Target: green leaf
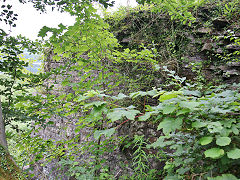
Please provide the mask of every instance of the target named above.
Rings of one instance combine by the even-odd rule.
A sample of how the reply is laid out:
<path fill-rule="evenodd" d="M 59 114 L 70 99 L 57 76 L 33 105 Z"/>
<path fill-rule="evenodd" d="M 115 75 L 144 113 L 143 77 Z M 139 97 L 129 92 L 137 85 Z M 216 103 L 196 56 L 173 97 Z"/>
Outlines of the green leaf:
<path fill-rule="evenodd" d="M 38 36 L 43 38 L 43 37 L 47 36 L 47 32 L 51 31 L 51 28 L 50 28 L 46 26 L 45 26 L 41 28 L 38 34 Z"/>
<path fill-rule="evenodd" d="M 141 91 L 137 91 L 139 92 L 130 93 L 130 97 L 133 98 L 135 98 L 139 96 L 146 96 L 147 94 L 148 93 Z"/>
<path fill-rule="evenodd" d="M 212 133 L 216 133 L 221 132 L 222 128 L 223 130 L 222 124 L 218 121 L 214 122 L 208 122 L 207 125 L 208 123 L 207 127 L 209 132 Z"/>
<path fill-rule="evenodd" d="M 204 137 L 202 137 L 199 141 L 201 145 L 206 145 L 212 142 L 213 138 L 214 137 L 210 137 L 206 136 Z"/>
<path fill-rule="evenodd" d="M 78 101 L 79 102 L 83 101 L 87 99 L 87 97 L 82 95 L 80 95 L 73 101 Z"/>
<path fill-rule="evenodd" d="M 157 141 L 147 146 L 148 148 L 152 148 L 150 147 L 154 148 L 161 147 L 162 149 L 165 145 L 164 140 L 165 140 L 165 136 L 162 136 L 158 138 Z"/>
<path fill-rule="evenodd" d="M 147 112 L 142 116 L 139 117 L 139 121 L 145 121 L 150 118 L 152 114 L 157 114 L 160 112 L 156 111 L 151 111 L 153 112 Z"/>
<path fill-rule="evenodd" d="M 147 91 L 147 95 L 151 96 L 155 96 L 158 92 L 156 89 L 152 89 L 154 90 Z"/>
<path fill-rule="evenodd" d="M 216 113 L 225 114 L 232 111 L 229 110 L 225 110 L 218 107 L 212 107 L 210 111 L 213 113 Z"/>
<path fill-rule="evenodd" d="M 84 52 L 89 50 L 89 47 L 86 45 L 81 46 L 79 47 L 79 51 L 83 51 Z"/>
<path fill-rule="evenodd" d="M 101 130 L 96 130 L 94 133 L 94 137 L 95 139 L 99 139 L 101 135 L 106 135 L 104 136 L 109 137 L 113 135 L 115 131 L 116 128 L 109 128 L 111 129 Z"/>
<path fill-rule="evenodd" d="M 74 167 L 75 166 L 79 164 L 79 162 L 73 162 Z"/>
<path fill-rule="evenodd" d="M 175 176 L 168 176 L 163 179 L 164 180 L 179 180 L 179 179 L 178 175 L 173 175 Z M 165 165 L 164 170 L 165 168 L 165 166 L 167 170 L 167 167 Z M 170 166 L 169 164 L 170 168 L 172 168 L 171 165 Z"/>
<path fill-rule="evenodd" d="M 130 120 L 134 120 L 136 115 L 139 113 L 140 113 L 140 111 L 132 109 L 128 110 L 121 108 L 117 108 L 113 109 L 113 111 L 107 114 L 107 118 L 111 119 L 112 121 L 113 122 L 119 120 L 124 117 L 128 118 Z"/>
<path fill-rule="evenodd" d="M 181 109 L 177 111 L 176 115 L 178 116 L 184 114 L 189 113 L 191 111 L 187 108 L 183 108 L 185 109 Z"/>
<path fill-rule="evenodd" d="M 189 171 L 191 169 L 188 167 L 182 167 L 178 169 L 177 172 L 177 173 L 182 175 Z"/>
<path fill-rule="evenodd" d="M 119 120 L 122 118 L 122 114 L 121 111 L 123 110 L 119 109 L 115 108 L 117 109 L 112 110 L 114 111 L 107 114 L 107 118 L 111 119 L 112 122 Z"/>
<path fill-rule="evenodd" d="M 80 60 L 77 61 L 78 66 L 80 66 L 80 67 L 84 65 L 84 62 Z"/>
<path fill-rule="evenodd" d="M 183 108 L 187 108 L 191 110 L 193 110 L 201 104 L 200 102 L 191 102 L 184 101 L 180 102 L 179 106 Z"/>
<path fill-rule="evenodd" d="M 234 91 L 231 90 L 227 90 L 222 92 L 216 95 L 219 97 L 229 97 L 234 96 Z"/>
<path fill-rule="evenodd" d="M 204 122 L 195 121 L 197 122 L 193 122 L 192 125 L 193 128 L 199 128 L 204 127 L 208 124 Z"/>
<path fill-rule="evenodd" d="M 163 106 L 163 107 L 162 111 L 163 109 L 163 114 L 170 114 L 176 110 L 178 108 L 174 105 L 167 105 Z"/>
<path fill-rule="evenodd" d="M 232 131 L 235 135 L 239 135 L 239 131 L 236 125 L 233 125 L 231 131 L 232 129 Z"/>
<path fill-rule="evenodd" d="M 216 141 L 216 144 L 220 146 L 225 146 L 230 144 L 231 142 L 231 138 L 227 137 L 218 137 Z"/>
<path fill-rule="evenodd" d="M 106 102 L 102 101 L 94 101 L 96 102 L 89 103 L 84 106 L 85 108 L 88 107 L 94 106 L 98 107 L 104 104 L 106 104 Z"/>
<path fill-rule="evenodd" d="M 176 141 L 166 140 L 166 141 L 164 140 L 169 138 L 170 137 L 162 136 L 158 138 L 157 141 L 151 144 L 147 145 L 147 148 L 155 148 L 159 147 L 162 148 L 166 146 L 168 146 L 176 143 L 174 142 Z"/>
<path fill-rule="evenodd" d="M 182 93 L 181 91 L 174 91 L 170 92 L 167 92 L 162 95 L 159 97 L 159 101 L 162 102 L 170 99 L 175 98 L 179 95 L 183 94 Z"/>
<path fill-rule="evenodd" d="M 125 98 L 129 96 L 124 95 L 126 94 L 120 93 L 119 92 L 118 96 L 113 96 L 113 99 L 120 100 Z"/>
<path fill-rule="evenodd" d="M 240 149 L 236 148 L 228 152 L 227 153 L 228 158 L 233 159 L 239 159 L 240 157 Z"/>
<path fill-rule="evenodd" d="M 223 174 L 222 176 L 212 177 L 208 177 L 208 180 L 237 180 L 239 179 L 234 176 L 235 175 L 229 174 Z"/>
<path fill-rule="evenodd" d="M 171 132 L 175 131 L 176 129 L 180 129 L 182 127 L 182 123 L 183 117 L 171 118 L 173 117 L 166 117 L 158 126 L 157 130 L 163 129 L 163 133 L 166 135 L 167 135 Z"/>
<path fill-rule="evenodd" d="M 196 90 L 197 91 L 183 90 L 184 95 L 188 95 L 189 96 L 190 95 L 198 97 L 201 97 L 201 92 Z"/>
<path fill-rule="evenodd" d="M 53 125 L 55 123 L 52 121 L 48 121 L 47 124 L 49 125 Z"/>
<path fill-rule="evenodd" d="M 69 85 L 70 83 L 68 79 L 64 79 L 62 82 L 62 85 L 65 86 Z"/>
<path fill-rule="evenodd" d="M 130 120 L 134 120 L 137 114 L 141 112 L 137 110 L 127 110 L 129 111 L 125 111 L 123 114 L 123 116 L 125 116 Z"/>
<path fill-rule="evenodd" d="M 151 112 L 148 112 L 146 113 L 142 116 L 139 117 L 139 121 L 145 121 L 150 118 L 151 114 Z"/>
<path fill-rule="evenodd" d="M 215 159 L 221 157 L 223 154 L 224 156 L 224 150 L 219 148 L 213 148 L 206 150 L 204 153 L 206 157 L 211 157 L 209 158 Z"/>

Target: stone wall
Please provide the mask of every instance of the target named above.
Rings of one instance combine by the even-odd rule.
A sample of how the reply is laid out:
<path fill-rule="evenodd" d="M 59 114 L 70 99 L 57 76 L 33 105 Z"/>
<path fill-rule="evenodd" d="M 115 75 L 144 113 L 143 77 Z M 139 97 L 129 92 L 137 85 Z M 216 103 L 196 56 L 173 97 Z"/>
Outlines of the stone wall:
<path fill-rule="evenodd" d="M 171 21 L 169 16 L 165 14 L 156 13 L 146 10 L 141 10 L 129 12 L 123 20 L 106 19 L 111 25 L 111 30 L 119 40 L 121 45 L 125 48 L 130 48 L 130 49 L 138 47 L 141 43 L 147 47 L 150 43 L 154 42 L 154 47 L 150 46 L 149 48 L 156 48 L 158 51 L 158 59 L 160 67 L 165 65 L 174 70 L 182 77 L 186 77 L 193 80 L 197 77 L 196 69 L 193 73 L 193 67 L 197 68 L 197 70 L 201 69 L 202 74 L 207 81 L 213 80 L 214 79 L 223 83 L 236 83 L 240 82 L 240 68 L 239 63 L 240 59 L 239 55 L 240 47 L 239 42 L 240 36 L 240 27 L 239 16 L 230 20 L 225 17 L 216 17 L 215 13 L 216 9 L 214 5 L 211 4 L 207 7 L 198 8 L 198 15 L 195 23 L 193 23 L 191 27 L 184 25 L 177 21 Z M 135 75 L 131 72 L 124 72 L 129 74 L 130 77 Z M 122 71 L 128 69 L 125 65 Z M 156 79 L 162 78 L 156 74 Z M 152 83 L 155 87 L 157 84 Z M 238 43 L 234 43 L 237 39 Z"/>
<path fill-rule="evenodd" d="M 66 116 L 59 113 L 55 113 L 53 112 L 50 116 L 45 123 L 50 122 L 52 123 L 43 128 L 39 125 L 34 128 L 38 130 L 32 135 L 35 136 L 40 137 L 44 140 L 51 140 L 57 145 L 65 147 L 64 153 L 68 154 L 69 149 L 67 145 L 63 145 L 62 142 L 66 141 L 70 141 L 74 139 L 74 142 L 78 141 L 79 145 L 87 142 L 96 141 L 93 137 L 93 132 L 91 127 L 79 128 L 77 132 L 75 131 L 78 126 L 79 118 L 84 114 L 77 113 Z M 62 83 L 65 79 L 70 77 L 71 82 L 79 82 L 78 71 L 71 71 L 69 70 L 71 66 L 67 68 L 58 74 L 53 74 L 48 78 L 44 84 L 45 87 L 49 87 L 52 86 L 51 90 L 47 91 L 42 94 L 43 98 L 45 98 L 46 94 L 51 95 L 55 95 L 55 97 L 65 94 L 74 93 L 74 91 L 71 87 L 67 86 L 63 86 Z M 52 160 L 52 162 L 46 163 L 45 159 L 41 160 L 33 165 L 34 170 L 29 172 L 35 175 L 33 179 L 43 180 L 53 180 L 57 179 L 66 180 L 70 177 L 65 175 L 68 168 L 63 169 L 59 169 L 60 166 L 58 162 L 61 160 L 61 157 Z M 121 166 L 122 162 L 127 162 L 129 161 L 124 153 L 120 149 L 120 147 L 116 147 L 111 153 L 106 152 L 99 158 L 105 159 L 106 161 L 105 165 L 108 165 L 111 172 L 114 173 L 116 178 L 127 172 L 128 173 L 132 173 L 133 170 L 130 168 L 124 168 Z M 45 72 L 49 72 L 67 64 L 68 63 L 67 59 L 60 61 L 56 61 L 52 60 L 53 53 L 49 52 L 46 57 L 44 68 Z M 79 154 L 75 154 L 77 160 L 81 163 L 82 160 L 86 161 L 90 160 L 91 153 L 86 153 L 82 154 L 79 150 Z M 98 75 L 97 70 L 93 72 L 92 78 Z M 106 124 L 103 126 L 111 128 L 114 124 Z M 46 164 L 43 166 L 39 165 L 42 163 Z M 74 180 L 74 177 L 69 178 Z M 103 137 L 100 139 L 103 141 Z"/>
<path fill-rule="evenodd" d="M 240 28 L 238 24 L 222 19 L 212 19 L 210 27 L 205 27 L 202 22 L 209 18 L 206 14 L 209 10 L 203 9 L 202 15 L 197 23 L 193 27 L 189 27 L 182 25 L 176 25 L 175 22 L 170 22 L 169 17 L 164 15 L 160 16 L 153 21 L 151 27 L 156 31 L 158 27 L 160 32 L 154 32 L 157 37 L 161 33 L 165 34 L 164 38 L 155 43 L 159 45 L 159 52 L 163 55 L 167 53 L 168 49 L 163 50 L 169 45 L 163 44 L 171 42 L 167 36 L 170 31 L 176 31 L 174 48 L 178 52 L 176 56 L 169 55 L 159 61 L 159 65 L 170 65 L 171 69 L 171 62 L 175 63 L 173 69 L 175 69 L 180 76 L 184 76 L 192 80 L 197 79 L 197 73 L 201 72 L 205 79 L 209 82 L 215 80 L 226 83 L 240 82 L 240 61 L 233 62 L 229 61 L 226 63 L 220 59 L 228 54 L 236 52 L 240 50 L 240 46 L 233 43 L 233 40 L 228 38 L 229 33 L 236 38 L 240 38 Z M 94 141 L 93 136 L 88 136 L 92 130 L 91 128 L 84 128 L 75 134 L 76 124 L 81 114 L 77 114 L 63 117 L 56 114 L 49 119 L 53 124 L 39 131 L 38 135 L 46 140 L 51 139 L 56 141 L 67 140 L 71 140 L 77 136 L 79 139 L 79 143 L 89 141 Z M 131 174 L 134 170 L 131 167 L 131 161 L 133 149 L 119 146 L 111 153 L 104 154 L 103 158 L 107 160 L 111 172 L 114 172 L 116 178 L 125 173 Z M 127 136 L 130 140 L 134 138 L 134 135 L 144 135 L 152 144 L 162 134 L 157 129 L 154 124 L 141 122 L 128 122 L 118 129 L 118 136 Z M 124 18 L 122 24 L 123 29 L 114 32 L 124 47 L 130 48 L 139 43 L 139 40 L 144 43 L 149 43 L 152 39 L 144 38 L 144 33 L 140 30 L 137 34 L 138 38 L 132 38 L 134 33 L 133 26 L 139 22 L 132 20 L 128 17 Z M 65 74 L 61 73 L 58 75 L 52 75 L 45 85 L 54 85 L 54 89 L 49 92 L 57 96 L 63 93 L 75 93 L 71 87 L 62 87 L 61 82 L 67 77 L 71 77 L 73 82 L 79 82 L 78 71 L 72 71 Z M 62 179 L 67 179 L 63 171 L 55 170 L 58 159 L 56 159 L 44 167 L 39 167 L 48 179 L 55 179 L 59 173 L 63 174 Z M 48 57 L 46 58 L 45 71 L 47 72 L 60 66 L 65 65 L 67 61 L 56 62 L 52 60 L 52 53 L 48 53 Z M 150 159 L 150 168 L 160 169 L 165 165 L 154 159 Z M 163 78 L 161 73 L 157 72 L 152 86 L 159 86 L 159 79 Z M 79 161 L 89 158 L 90 154 L 86 155 L 79 155 Z M 121 122 L 115 122 L 115 124 L 107 124 L 109 128 L 118 126 Z M 131 71 L 127 72 L 129 77 L 136 78 Z M 36 174 L 36 179 L 46 179 L 45 177 Z M 124 168 L 120 165 L 122 163 L 129 164 L 128 168 Z M 138 15 L 144 17 L 149 12 L 145 12 Z M 186 31 L 179 31 L 179 28 L 186 28 Z M 118 68 L 123 71 L 127 66 Z M 239 60 L 239 53 L 234 57 Z M 98 72 L 92 72 L 97 76 Z M 127 29 L 124 25 L 128 24 Z M 116 88 L 115 93 L 119 92 Z M 155 152 L 146 152 L 149 153 L 157 153 Z M 195 71 L 192 70 L 195 66 Z M 112 30 L 114 31 L 114 25 Z"/>

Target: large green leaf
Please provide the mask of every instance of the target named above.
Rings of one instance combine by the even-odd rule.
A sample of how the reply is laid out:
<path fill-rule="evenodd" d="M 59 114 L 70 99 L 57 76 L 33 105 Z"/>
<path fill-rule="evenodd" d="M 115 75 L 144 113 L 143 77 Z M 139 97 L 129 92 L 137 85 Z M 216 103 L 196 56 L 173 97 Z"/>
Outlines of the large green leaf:
<path fill-rule="evenodd" d="M 187 90 L 183 90 L 184 95 L 192 96 L 201 97 L 201 92 L 196 90 L 194 91 Z"/>
<path fill-rule="evenodd" d="M 127 116 L 125 117 L 128 118 L 130 120 L 134 120 L 136 115 L 141 112 L 137 110 L 128 110 L 123 112 L 123 116 Z"/>
<path fill-rule="evenodd" d="M 216 140 L 216 144 L 220 146 L 226 146 L 230 144 L 231 142 L 231 138 L 227 137 L 218 137 Z"/>
<path fill-rule="evenodd" d="M 213 113 L 218 113 L 225 114 L 232 111 L 228 110 L 225 110 L 218 107 L 212 107 L 210 111 Z"/>
<path fill-rule="evenodd" d="M 201 145 L 206 145 L 212 142 L 213 138 L 214 137 L 204 136 L 206 137 L 202 137 L 199 141 Z"/>
<path fill-rule="evenodd" d="M 113 109 L 113 111 L 107 114 L 107 118 L 111 119 L 112 121 L 113 122 L 119 120 L 124 117 L 128 118 L 130 120 L 134 120 L 136 115 L 139 113 L 140 113 L 140 111 L 132 109 L 129 110 L 121 108 L 117 108 Z"/>
<path fill-rule="evenodd" d="M 161 147 L 161 148 L 165 146 L 164 142 L 165 138 L 165 136 L 162 136 L 158 138 L 157 141 L 147 146 L 149 148 L 154 147 L 152 148 L 160 147 Z"/>
<path fill-rule="evenodd" d="M 208 122 L 207 125 L 208 123 L 207 127 L 210 133 L 216 133 L 221 132 L 222 128 L 223 130 L 222 124 L 218 121 L 214 122 Z"/>
<path fill-rule="evenodd" d="M 94 106 L 98 107 L 104 105 L 102 104 L 106 104 L 106 102 L 102 101 L 96 101 L 89 103 L 84 106 L 85 108 L 89 107 Z"/>
<path fill-rule="evenodd" d="M 149 145 L 147 145 L 147 148 L 156 148 L 158 147 L 162 148 L 166 146 L 171 145 L 175 143 L 175 141 L 171 141 L 169 140 L 165 141 L 165 139 L 169 139 L 165 136 L 162 136 L 158 138 L 157 141 Z"/>
<path fill-rule="evenodd" d="M 184 114 L 186 114 L 190 112 L 190 109 L 186 108 L 182 109 L 181 109 L 176 112 L 177 117 L 178 116 Z"/>
<path fill-rule="evenodd" d="M 147 94 L 147 93 L 143 91 L 140 91 L 136 92 L 130 93 L 130 97 L 133 98 L 135 98 L 139 96 L 146 96 Z"/>
<path fill-rule="evenodd" d="M 133 98 L 135 98 L 139 96 L 146 96 L 147 95 L 151 96 L 155 96 L 160 93 L 158 91 L 157 89 L 152 89 L 154 90 L 146 91 L 148 92 L 141 91 L 130 93 L 130 97 Z"/>
<path fill-rule="evenodd" d="M 227 90 L 222 92 L 216 95 L 219 97 L 230 97 L 234 95 L 234 91 L 230 90 Z"/>
<path fill-rule="evenodd" d="M 232 132 L 236 135 L 239 135 L 239 130 L 236 125 L 232 125 L 232 130 L 231 128 Z"/>
<path fill-rule="evenodd" d="M 228 152 L 227 153 L 228 158 L 233 159 L 240 159 L 240 149 L 236 148 Z"/>
<path fill-rule="evenodd" d="M 172 92 L 167 92 L 162 95 L 159 97 L 159 101 L 163 102 L 164 101 L 174 98 L 175 98 L 179 95 L 183 93 L 180 91 L 170 91 Z"/>
<path fill-rule="evenodd" d="M 187 108 L 191 110 L 193 110 L 201 104 L 200 102 L 193 102 L 184 101 L 180 102 L 179 106 L 183 108 Z"/>
<path fill-rule="evenodd" d="M 176 129 L 180 129 L 182 127 L 182 123 L 183 117 L 171 118 L 173 117 L 165 117 L 164 119 L 159 125 L 157 129 L 158 130 L 163 129 L 163 133 L 166 135 L 167 135 L 171 132 L 175 131 Z"/>
<path fill-rule="evenodd" d="M 114 111 L 107 114 L 107 118 L 111 119 L 112 122 L 119 120 L 123 117 L 122 113 L 122 109 L 117 109 L 117 108 L 113 110 Z"/>
<path fill-rule="evenodd" d="M 208 124 L 204 122 L 202 122 L 197 121 L 192 123 L 192 127 L 196 128 L 200 128 L 206 126 Z"/>
<path fill-rule="evenodd" d="M 124 98 L 128 97 L 128 96 L 122 93 L 119 93 L 118 96 L 114 96 L 111 98 L 118 100 L 124 99 Z"/>
<path fill-rule="evenodd" d="M 151 117 L 152 112 L 147 112 L 142 116 L 141 116 L 138 118 L 140 122 L 141 121 L 145 121 Z"/>
<path fill-rule="evenodd" d="M 204 152 L 204 153 L 206 157 L 209 157 L 215 159 L 221 157 L 223 154 L 224 156 L 224 150 L 219 148 L 212 148 L 207 150 Z"/>
<path fill-rule="evenodd" d="M 139 121 L 145 121 L 150 118 L 152 114 L 157 114 L 160 112 L 156 111 L 151 111 L 153 112 L 147 112 L 142 116 L 139 117 Z"/>
<path fill-rule="evenodd" d="M 176 110 L 178 108 L 174 105 L 167 105 L 163 106 L 163 107 L 162 111 L 163 109 L 163 114 L 170 114 Z"/>
<path fill-rule="evenodd" d="M 109 128 L 111 129 L 101 130 L 96 130 L 94 133 L 94 138 L 96 139 L 100 139 L 98 138 L 102 135 L 106 135 L 104 136 L 109 137 L 113 135 L 115 131 L 116 128 Z"/>

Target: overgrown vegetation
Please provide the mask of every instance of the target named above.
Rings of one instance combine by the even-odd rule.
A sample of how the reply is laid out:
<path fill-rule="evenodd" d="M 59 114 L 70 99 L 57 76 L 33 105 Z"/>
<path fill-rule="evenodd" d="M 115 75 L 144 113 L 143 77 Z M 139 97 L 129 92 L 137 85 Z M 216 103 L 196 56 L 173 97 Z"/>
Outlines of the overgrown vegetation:
<path fill-rule="evenodd" d="M 26 178 L 36 177 L 44 179 L 54 178 L 59 179 L 73 178 L 78 179 L 203 179 L 211 180 L 240 178 L 239 164 L 240 154 L 240 119 L 240 84 L 224 84 L 221 80 L 207 79 L 203 69 L 209 66 L 239 62 L 239 21 L 240 7 L 238 1 L 204 1 L 170 0 L 138 1 L 141 5 L 132 9 L 124 8 L 112 14 L 105 14 L 104 18 L 100 17 L 90 1 L 79 2 L 74 0 L 60 1 L 56 4 L 51 1 L 33 1 L 37 9 L 44 11 L 46 5 L 52 5 L 77 17 L 75 24 L 69 27 L 60 24 L 58 28 L 43 27 L 38 34 L 43 38 L 42 42 L 32 42 L 22 37 L 12 38 L 1 29 L 1 52 L 0 71 L 5 73 L 0 80 L 4 121 L 13 131 L 8 129 L 9 149 L 18 164 L 24 170 Z M 26 73 L 23 68 L 29 65 L 19 57 L 25 48 L 33 53 L 45 51 L 45 72 L 37 74 Z M 2 6 L 2 20 L 13 26 L 16 15 L 10 12 L 11 7 L 7 4 Z M 61 139 L 39 136 L 49 129 L 58 127 Z M 0 159 L 0 177 L 10 170 L 5 162 L 6 154 L 2 153 Z M 189 59 L 195 54 L 200 54 L 206 61 L 193 61 Z M 185 65 L 191 68 L 191 76 L 182 77 Z M 53 169 L 47 173 L 40 168 L 52 164 Z M 222 36 L 213 33 L 212 29 L 227 32 Z M 106 7 L 111 4 L 108 0 L 98 2 Z M 68 131 L 72 124 L 74 128 L 74 136 Z M 219 46 L 209 47 L 213 41 L 219 43 Z M 30 125 L 22 129 L 20 121 Z M 222 48 L 222 52 L 216 53 L 213 48 Z M 29 88 L 35 88 L 36 92 L 31 95 Z M 49 31 L 53 34 L 49 39 L 45 39 Z M 190 33 L 197 37 L 191 40 Z M 65 122 L 64 126 L 59 125 L 60 121 Z M 205 38 L 212 38 L 209 43 Z M 226 48 L 225 43 L 232 46 Z M 192 46 L 193 40 L 197 42 Z"/>

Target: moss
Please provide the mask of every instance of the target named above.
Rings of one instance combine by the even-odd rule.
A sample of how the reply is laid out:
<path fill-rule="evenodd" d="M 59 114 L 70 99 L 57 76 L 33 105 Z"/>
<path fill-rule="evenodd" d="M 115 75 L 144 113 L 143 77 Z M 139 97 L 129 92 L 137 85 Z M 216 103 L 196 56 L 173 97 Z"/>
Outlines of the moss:
<path fill-rule="evenodd" d="M 17 166 L 13 160 L 10 155 L 5 149 L 4 147 L 0 145 L 0 179 L 3 180 L 23 180 L 25 179 L 21 171 Z"/>

